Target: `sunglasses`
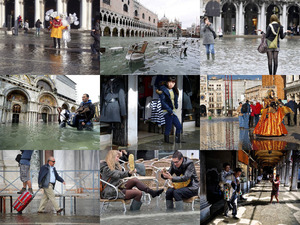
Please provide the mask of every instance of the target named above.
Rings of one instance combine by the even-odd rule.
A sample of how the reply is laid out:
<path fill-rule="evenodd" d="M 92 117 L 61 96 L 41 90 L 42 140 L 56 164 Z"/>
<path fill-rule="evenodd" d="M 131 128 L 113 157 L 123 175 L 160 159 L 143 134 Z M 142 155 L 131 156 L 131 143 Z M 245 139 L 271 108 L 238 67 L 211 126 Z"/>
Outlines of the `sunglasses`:
<path fill-rule="evenodd" d="M 54 163 L 56 162 L 54 161 L 50 161 Z"/>

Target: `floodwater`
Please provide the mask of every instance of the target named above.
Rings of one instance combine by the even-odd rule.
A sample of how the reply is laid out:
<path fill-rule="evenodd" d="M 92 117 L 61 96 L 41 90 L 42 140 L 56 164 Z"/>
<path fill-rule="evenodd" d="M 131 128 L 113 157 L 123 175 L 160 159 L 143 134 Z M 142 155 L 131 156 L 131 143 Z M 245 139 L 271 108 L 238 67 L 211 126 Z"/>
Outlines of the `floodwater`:
<path fill-rule="evenodd" d="M 126 205 L 127 211 L 124 215 L 123 212 L 123 207 L 120 202 L 112 203 L 106 208 L 104 206 L 100 218 L 100 224 L 107 225 L 120 225 L 127 224 L 134 225 L 138 224 L 149 225 L 157 224 L 170 225 L 174 224 L 191 225 L 200 224 L 200 203 L 197 199 L 195 202 L 194 211 L 192 211 L 191 204 L 184 203 L 184 210 L 181 212 L 175 211 L 166 211 L 165 195 L 164 193 L 159 197 L 154 198 L 156 199 L 151 198 L 151 202 L 146 201 L 142 198 L 143 203 L 139 211 L 129 211 L 130 205 Z M 100 203 L 100 209 L 103 203 Z"/>
<path fill-rule="evenodd" d="M 100 69 L 99 56 L 91 54 L 91 50 L 90 46 L 94 41 L 89 32 L 80 32 L 76 31 L 71 33 L 71 42 L 68 43 L 68 47 L 66 50 L 62 42 L 60 50 L 53 48 L 53 41 L 49 32 L 41 32 L 40 37 L 36 37 L 34 31 L 32 30 L 26 35 L 21 29 L 18 36 L 10 35 L 6 34 L 5 31 L 0 31 L 0 74 L 71 74 L 76 75 L 95 74 L 99 75 Z"/>
<path fill-rule="evenodd" d="M 201 74 L 215 75 L 218 74 L 222 75 L 226 74 L 239 75 L 254 75 L 269 74 L 267 60 L 267 55 L 259 53 L 257 49 L 261 41 L 260 37 L 255 36 L 255 38 L 251 37 L 246 38 L 238 37 L 237 38 L 231 37 L 225 37 L 221 39 L 215 39 L 215 54 L 216 58 L 214 61 L 206 59 L 205 45 L 202 45 L 203 39 L 200 39 L 201 47 L 200 46 L 201 62 L 200 70 Z M 278 60 L 278 65 L 277 74 L 281 75 L 294 74 L 298 70 L 300 46 L 300 39 L 295 37 L 287 37 L 280 41 L 280 50 Z"/>
<path fill-rule="evenodd" d="M 195 150 L 199 149 L 199 138 L 200 132 L 199 128 L 195 128 L 197 129 L 193 131 L 184 130 L 182 135 L 181 133 L 181 139 L 182 143 L 175 143 L 174 135 L 170 135 L 170 142 L 172 142 L 172 144 L 168 143 L 164 143 L 164 135 L 160 134 L 145 138 L 139 138 L 138 143 L 138 150 L 188 150 L 186 149 Z"/>
<path fill-rule="evenodd" d="M 54 210 L 51 202 L 49 201 L 45 209 L 46 213 L 40 214 L 37 213 L 38 209 L 41 200 L 38 196 L 32 200 L 32 201 L 25 209 L 22 214 L 18 214 L 14 209 L 12 214 L 10 211 L 10 205 L 9 201 L 6 201 L 6 213 L 1 214 L 0 221 L 1 224 L 63 224 L 99 224 L 100 219 L 99 214 L 99 199 L 89 199 L 77 198 L 76 205 L 76 214 L 70 213 L 71 207 L 70 203 L 69 198 L 66 198 L 66 202 L 65 213 L 58 214 L 54 213 Z M 59 198 L 56 198 L 56 200 L 59 204 L 61 208 Z M 15 201 L 15 199 L 12 200 Z"/>
<path fill-rule="evenodd" d="M 200 52 L 199 48 L 200 46 L 199 42 L 195 42 L 200 39 L 188 38 L 187 37 L 188 43 L 187 56 L 180 57 L 180 48 L 174 48 L 170 45 L 169 53 L 159 53 L 158 48 L 160 44 L 155 45 L 155 42 L 160 42 L 167 41 L 172 42 L 177 38 L 157 37 L 125 37 L 127 38 L 119 37 L 100 37 L 100 47 L 106 48 L 106 52 L 101 55 L 100 62 L 100 75 L 153 75 L 157 74 L 166 75 L 200 75 Z M 148 41 L 148 46 L 145 55 L 146 59 L 138 62 L 133 62 L 129 63 L 125 58 L 129 46 L 138 43 L 143 43 L 144 41 Z M 124 50 L 116 52 L 111 52 L 110 47 L 124 47 Z M 180 40 L 185 40 L 186 38 L 180 38 Z M 191 43 L 193 39 L 194 43 Z"/>
<path fill-rule="evenodd" d="M 0 124 L 0 149 L 4 150 L 27 149 L 45 149 L 68 150 L 96 150 L 100 148 L 100 125 L 94 123 L 94 127 L 93 131 L 86 131 L 88 130 L 79 131 L 75 128 L 68 126 L 65 128 L 59 128 L 58 124 L 48 124 L 42 123 L 28 124 Z"/>
<path fill-rule="evenodd" d="M 300 150 L 300 144 L 286 141 L 280 137 L 254 137 L 253 133 L 253 129 L 239 129 L 239 123 L 238 118 L 229 118 L 221 117 L 219 118 L 213 118 L 211 121 L 205 118 L 200 120 L 200 150 L 288 150 L 292 149 L 296 150 Z M 289 136 L 286 136 L 285 139 L 288 140 Z M 288 135 L 293 135 L 290 131 Z"/>

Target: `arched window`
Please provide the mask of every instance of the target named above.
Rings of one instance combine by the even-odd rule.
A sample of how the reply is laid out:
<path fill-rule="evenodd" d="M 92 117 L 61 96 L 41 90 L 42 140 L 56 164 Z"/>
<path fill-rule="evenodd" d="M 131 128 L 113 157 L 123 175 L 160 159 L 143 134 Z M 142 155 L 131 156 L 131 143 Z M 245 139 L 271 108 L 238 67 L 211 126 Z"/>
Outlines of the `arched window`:
<path fill-rule="evenodd" d="M 123 11 L 128 12 L 128 7 L 125 3 L 123 6 Z"/>
<path fill-rule="evenodd" d="M 142 17 L 144 20 L 145 18 L 145 14 L 143 12 Z"/>
<path fill-rule="evenodd" d="M 155 23 L 155 19 L 153 19 L 153 23 Z"/>
<path fill-rule="evenodd" d="M 14 106 L 13 104 L 13 113 L 21 113 L 21 106 L 19 104 L 15 104 Z"/>
<path fill-rule="evenodd" d="M 138 17 L 136 16 L 138 16 L 138 11 L 136 9 L 134 12 L 134 16 Z"/>
<path fill-rule="evenodd" d="M 151 21 L 151 17 L 149 15 L 149 21 Z"/>

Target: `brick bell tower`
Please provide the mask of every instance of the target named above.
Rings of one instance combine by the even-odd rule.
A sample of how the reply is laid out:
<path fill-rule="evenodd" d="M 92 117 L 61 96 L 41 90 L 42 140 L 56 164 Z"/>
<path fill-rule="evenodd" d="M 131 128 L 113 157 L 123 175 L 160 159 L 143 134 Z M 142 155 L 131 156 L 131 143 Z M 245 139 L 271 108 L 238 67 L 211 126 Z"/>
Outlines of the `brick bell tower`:
<path fill-rule="evenodd" d="M 284 90 L 286 82 L 286 76 L 284 75 L 262 75 L 262 87 L 268 88 L 272 88 L 275 90 L 276 94 L 276 96 L 280 99 L 286 99 L 285 96 L 285 92 Z"/>

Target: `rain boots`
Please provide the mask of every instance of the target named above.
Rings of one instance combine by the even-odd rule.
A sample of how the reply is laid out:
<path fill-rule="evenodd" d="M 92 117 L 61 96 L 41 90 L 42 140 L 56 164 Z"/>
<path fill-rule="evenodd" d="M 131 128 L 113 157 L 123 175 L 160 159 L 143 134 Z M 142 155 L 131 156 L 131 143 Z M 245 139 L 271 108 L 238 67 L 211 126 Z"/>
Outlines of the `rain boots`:
<path fill-rule="evenodd" d="M 146 193 L 149 193 L 152 197 L 153 198 L 154 198 L 160 195 L 164 190 L 165 189 L 153 190 L 149 188 L 147 188 L 146 191 Z"/>
<path fill-rule="evenodd" d="M 210 54 L 207 54 L 207 60 L 211 59 L 210 58 Z"/>
<path fill-rule="evenodd" d="M 18 194 L 23 194 L 26 190 L 27 189 L 23 187 L 19 192 L 16 193 Z"/>
<path fill-rule="evenodd" d="M 215 60 L 215 54 L 211 54 L 212 56 L 212 60 Z"/>
<path fill-rule="evenodd" d="M 183 201 L 181 200 L 182 201 L 177 201 L 175 202 L 176 206 L 176 210 L 179 211 L 183 211 Z"/>
<path fill-rule="evenodd" d="M 131 212 L 132 211 L 136 211 L 141 209 L 140 208 L 142 204 L 142 202 L 141 201 L 137 201 L 133 199 L 132 203 L 130 207 Z"/>
<path fill-rule="evenodd" d="M 164 142 L 166 143 L 170 143 L 169 139 L 169 135 L 164 135 Z"/>
<path fill-rule="evenodd" d="M 166 200 L 166 206 L 167 210 L 171 210 L 174 209 L 173 200 Z"/>
<path fill-rule="evenodd" d="M 181 143 L 180 138 L 180 133 L 176 133 L 175 140 L 176 143 Z"/>

